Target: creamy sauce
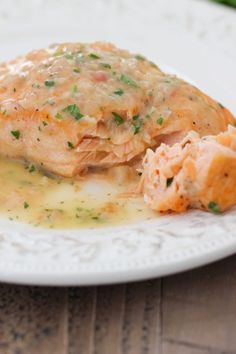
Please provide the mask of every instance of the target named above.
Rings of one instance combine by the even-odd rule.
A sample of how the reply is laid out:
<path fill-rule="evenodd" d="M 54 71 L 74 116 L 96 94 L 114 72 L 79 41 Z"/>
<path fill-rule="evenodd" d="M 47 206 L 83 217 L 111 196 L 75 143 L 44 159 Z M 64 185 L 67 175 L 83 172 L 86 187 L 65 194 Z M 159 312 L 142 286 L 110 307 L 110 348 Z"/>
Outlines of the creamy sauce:
<path fill-rule="evenodd" d="M 126 192 L 131 188 L 131 184 L 113 180 L 100 176 L 92 176 L 83 180 L 59 179 L 45 175 L 42 171 L 38 171 L 34 165 L 25 165 L 19 162 L 9 160 L 0 157 L 0 181 L 1 185 L 0 194 L 0 215 L 13 221 L 22 221 L 37 227 L 55 228 L 71 228 L 102 227 L 107 226 L 124 224 L 136 221 L 139 221 L 154 217 L 156 215 L 146 207 L 142 197 L 122 197 L 121 194 Z"/>

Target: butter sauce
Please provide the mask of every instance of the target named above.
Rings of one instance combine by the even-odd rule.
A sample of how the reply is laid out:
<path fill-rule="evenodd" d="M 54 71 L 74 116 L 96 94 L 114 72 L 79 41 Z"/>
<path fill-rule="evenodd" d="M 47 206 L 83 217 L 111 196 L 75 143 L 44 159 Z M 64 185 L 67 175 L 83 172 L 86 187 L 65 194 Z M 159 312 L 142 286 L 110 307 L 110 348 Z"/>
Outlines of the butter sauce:
<path fill-rule="evenodd" d="M 100 176 L 91 176 L 83 180 L 59 179 L 49 175 L 45 175 L 44 171 L 40 171 L 33 165 L 26 165 L 20 162 L 10 160 L 0 157 L 0 216 L 15 221 L 24 222 L 32 225 L 36 227 L 40 227 L 60 229 L 93 228 L 131 223 L 131 222 L 144 220 L 154 217 L 155 214 L 146 207 L 142 197 L 121 197 L 120 195 L 129 189 L 130 183 Z"/>

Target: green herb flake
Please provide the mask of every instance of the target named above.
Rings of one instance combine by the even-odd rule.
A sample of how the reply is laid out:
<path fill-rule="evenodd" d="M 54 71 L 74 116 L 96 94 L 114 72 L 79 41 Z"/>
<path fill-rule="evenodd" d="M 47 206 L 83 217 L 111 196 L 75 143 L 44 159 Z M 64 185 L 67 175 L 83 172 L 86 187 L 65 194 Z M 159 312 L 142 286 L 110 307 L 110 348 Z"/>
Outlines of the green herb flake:
<path fill-rule="evenodd" d="M 44 83 L 46 87 L 53 87 L 55 85 L 55 81 L 51 80 L 46 80 Z"/>
<path fill-rule="evenodd" d="M 166 184 L 167 188 L 170 187 L 174 179 L 174 177 L 169 177 L 171 178 L 167 178 Z"/>
<path fill-rule="evenodd" d="M 111 65 L 107 63 L 100 63 L 100 66 L 104 68 L 111 69 Z"/>
<path fill-rule="evenodd" d="M 58 112 L 55 117 L 57 120 L 62 120 L 63 119 L 62 115 Z"/>
<path fill-rule="evenodd" d="M 212 201 L 210 203 L 209 201 L 208 208 L 209 210 L 214 213 L 217 214 L 221 213 L 221 212 L 220 208 L 216 202 Z"/>
<path fill-rule="evenodd" d="M 68 141 L 67 144 L 69 148 L 70 149 L 74 149 L 75 148 L 72 142 Z"/>
<path fill-rule="evenodd" d="M 223 109 L 225 109 L 224 105 L 222 105 L 219 101 L 218 103 L 219 107 Z"/>
<path fill-rule="evenodd" d="M 79 120 L 83 117 L 83 113 L 82 115 L 79 108 L 76 104 L 71 104 L 73 105 L 70 105 L 63 109 L 62 112 L 68 113 L 72 116 L 77 120 Z"/>
<path fill-rule="evenodd" d="M 18 130 L 14 131 L 11 131 L 12 136 L 17 140 L 19 140 L 20 136 L 20 131 Z"/>
<path fill-rule="evenodd" d="M 47 126 L 49 124 L 45 121 L 42 122 L 44 126 Z"/>
<path fill-rule="evenodd" d="M 158 125 L 162 125 L 164 121 L 164 119 L 161 115 L 157 120 L 158 121 L 156 121 Z"/>
<path fill-rule="evenodd" d="M 124 93 L 125 92 L 121 89 L 119 89 L 113 92 L 115 95 L 122 96 Z"/>
<path fill-rule="evenodd" d="M 56 57 L 63 55 L 63 52 L 62 51 L 58 51 L 54 53 L 53 56 Z"/>
<path fill-rule="evenodd" d="M 126 84 L 133 87 L 137 88 L 139 87 L 135 81 L 127 76 L 123 74 L 120 76 L 120 81 L 121 81 Z"/>
<path fill-rule="evenodd" d="M 35 83 L 33 83 L 32 86 L 32 88 L 39 89 L 40 87 L 40 85 Z"/>
<path fill-rule="evenodd" d="M 36 171 L 36 169 L 34 165 L 32 165 L 34 164 L 30 165 L 28 169 L 29 169 L 29 173 L 32 173 Z"/>
<path fill-rule="evenodd" d="M 24 204 L 24 209 L 25 209 L 29 208 L 29 204 L 27 202 L 24 202 L 23 206 Z"/>
<path fill-rule="evenodd" d="M 16 92 L 17 91 L 15 87 L 13 88 L 13 92 Z"/>
<path fill-rule="evenodd" d="M 90 53 L 88 56 L 92 59 L 96 60 L 101 58 L 97 55 L 93 53 Z"/>
<path fill-rule="evenodd" d="M 138 134 L 140 131 L 142 124 L 142 120 L 141 122 L 140 117 L 139 115 L 135 115 L 133 118 L 133 119 L 134 135 Z"/>
<path fill-rule="evenodd" d="M 134 128 L 134 135 L 138 134 L 140 132 L 141 124 L 133 124 Z"/>
<path fill-rule="evenodd" d="M 80 73 L 80 69 L 78 68 L 74 68 L 73 71 L 75 73 Z"/>
<path fill-rule="evenodd" d="M 92 216 L 91 219 L 94 220 L 99 220 L 99 216 Z"/>
<path fill-rule="evenodd" d="M 149 63 L 152 67 L 157 68 L 159 67 L 154 63 L 155 62 L 149 61 L 149 62 Z"/>
<path fill-rule="evenodd" d="M 72 52 L 66 52 L 68 53 L 64 53 L 66 54 L 64 55 L 66 59 L 70 60 L 74 59 L 72 58 L 74 57 Z"/>
<path fill-rule="evenodd" d="M 145 57 L 144 57 L 141 55 L 137 54 L 136 56 L 135 54 L 135 58 L 140 61 L 145 61 L 146 60 Z"/>
<path fill-rule="evenodd" d="M 112 112 L 112 113 L 117 124 L 118 125 L 120 125 L 124 123 L 124 119 L 118 114 L 116 112 Z"/>
<path fill-rule="evenodd" d="M 73 85 L 71 89 L 71 96 L 72 94 L 73 98 L 78 91 L 78 89 L 77 85 Z"/>

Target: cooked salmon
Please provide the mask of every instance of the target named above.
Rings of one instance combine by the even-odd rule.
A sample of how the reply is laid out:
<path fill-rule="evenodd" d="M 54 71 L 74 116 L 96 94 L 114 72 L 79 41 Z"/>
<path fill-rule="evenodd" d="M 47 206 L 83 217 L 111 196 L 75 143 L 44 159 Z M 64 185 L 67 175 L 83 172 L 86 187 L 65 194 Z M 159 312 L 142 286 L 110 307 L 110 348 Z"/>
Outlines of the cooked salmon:
<path fill-rule="evenodd" d="M 229 125 L 228 130 L 215 136 L 208 136 L 200 138 L 199 134 L 195 132 L 190 132 L 182 141 L 171 146 L 162 143 L 155 152 L 148 150 L 144 160 L 143 185 L 144 198 L 149 207 L 155 210 L 163 212 L 170 211 L 180 212 L 184 211 L 188 208 L 195 208 L 207 210 L 218 213 L 227 209 L 236 203 L 236 128 Z"/>
<path fill-rule="evenodd" d="M 104 168 L 140 161 L 147 148 L 156 148 L 162 141 L 171 144 L 181 140 L 190 129 L 198 132 L 200 136 L 218 133 L 227 129 L 227 125 L 233 123 L 234 119 L 230 112 L 198 89 L 175 76 L 163 73 L 158 67 L 143 56 L 119 49 L 111 44 L 98 42 L 90 44 L 72 43 L 53 45 L 48 48 L 31 52 L 14 60 L 0 65 L 0 155 L 15 159 L 22 159 L 37 164 L 46 170 L 61 176 L 71 177 L 91 169 Z"/>

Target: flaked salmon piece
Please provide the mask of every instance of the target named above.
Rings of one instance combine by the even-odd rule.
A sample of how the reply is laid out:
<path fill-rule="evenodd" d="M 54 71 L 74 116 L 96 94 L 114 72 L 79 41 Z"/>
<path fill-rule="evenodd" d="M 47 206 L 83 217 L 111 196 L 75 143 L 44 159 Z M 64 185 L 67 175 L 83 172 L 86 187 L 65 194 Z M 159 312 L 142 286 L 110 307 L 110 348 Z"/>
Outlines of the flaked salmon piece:
<path fill-rule="evenodd" d="M 117 48 L 111 44 L 98 42 L 90 44 L 72 43 L 53 45 L 49 48 L 34 51 L 13 61 L 0 65 L 0 155 L 32 162 L 55 174 L 70 177 L 92 168 L 107 168 L 122 164 L 130 164 L 135 159 L 141 160 L 147 148 L 154 148 L 164 141 L 172 144 L 186 135 L 189 130 L 195 130 L 202 136 L 209 134 L 216 134 L 227 129 L 227 124 L 233 124 L 234 119 L 228 110 L 204 94 L 195 87 L 172 75 L 165 74 L 154 64 L 144 57 Z"/>
<path fill-rule="evenodd" d="M 229 126 L 227 131 L 214 136 L 207 136 L 200 138 L 199 134 L 195 132 L 190 132 L 182 141 L 171 146 L 163 144 L 154 152 L 150 150 L 147 151 L 143 164 L 143 168 L 142 187 L 144 195 L 144 199 L 148 206 L 154 210 L 163 212 L 170 211 L 180 212 L 184 211 L 188 208 L 195 208 L 213 211 L 217 213 L 225 210 L 236 204 L 236 128 Z"/>

